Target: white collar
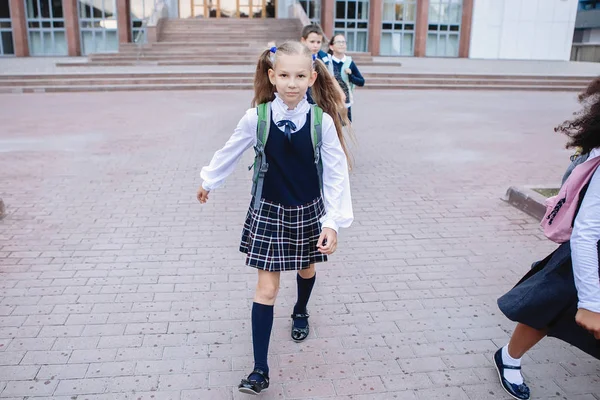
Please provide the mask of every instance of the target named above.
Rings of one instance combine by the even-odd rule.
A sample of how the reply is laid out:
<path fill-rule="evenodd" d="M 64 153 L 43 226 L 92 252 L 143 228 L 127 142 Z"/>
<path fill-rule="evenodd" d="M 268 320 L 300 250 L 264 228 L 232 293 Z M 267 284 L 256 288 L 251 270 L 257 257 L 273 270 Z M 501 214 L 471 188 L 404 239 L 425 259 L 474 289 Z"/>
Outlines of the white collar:
<path fill-rule="evenodd" d="M 274 115 L 274 120 L 286 119 L 290 119 L 298 115 L 304 115 L 308 113 L 310 109 L 310 105 L 307 100 L 305 96 L 292 111 L 291 111 L 277 93 L 275 93 L 275 99 L 272 103 L 272 111 Z"/>
<path fill-rule="evenodd" d="M 345 62 L 346 60 L 346 55 L 341 59 L 336 58 L 333 54 L 332 56 L 331 55 L 332 59 L 332 60 L 336 62 L 336 63 Z"/>

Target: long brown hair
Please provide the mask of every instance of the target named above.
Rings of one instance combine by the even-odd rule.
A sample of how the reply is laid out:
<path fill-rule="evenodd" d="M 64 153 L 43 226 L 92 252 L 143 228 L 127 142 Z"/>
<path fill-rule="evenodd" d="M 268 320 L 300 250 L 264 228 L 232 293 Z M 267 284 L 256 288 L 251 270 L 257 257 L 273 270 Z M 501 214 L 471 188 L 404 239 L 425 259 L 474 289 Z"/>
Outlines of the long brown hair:
<path fill-rule="evenodd" d="M 322 61 L 317 59 L 312 62 L 313 69 L 317 72 L 317 77 L 312 87 L 312 96 L 318 106 L 326 113 L 332 117 L 340 143 L 350 162 L 350 157 L 344 136 L 342 126 L 346 128 L 348 134 L 351 135 L 350 122 L 347 115 L 347 110 L 345 106 L 345 97 L 338 83 L 330 74 L 326 66 Z M 299 42 L 295 41 L 288 41 L 277 47 L 275 54 L 269 49 L 265 50 L 260 56 L 257 65 L 254 80 L 254 97 L 252 101 L 252 107 L 275 100 L 276 85 L 271 84 L 268 73 L 270 69 L 274 69 L 278 54 L 293 55 L 305 55 L 310 61 L 312 58 L 312 53 L 308 48 Z"/>

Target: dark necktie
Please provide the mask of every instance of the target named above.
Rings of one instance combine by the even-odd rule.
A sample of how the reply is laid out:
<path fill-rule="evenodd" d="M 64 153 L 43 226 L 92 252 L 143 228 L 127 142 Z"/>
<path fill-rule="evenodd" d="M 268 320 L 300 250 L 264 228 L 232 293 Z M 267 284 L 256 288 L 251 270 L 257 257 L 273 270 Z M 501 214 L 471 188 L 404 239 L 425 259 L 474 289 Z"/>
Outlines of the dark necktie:
<path fill-rule="evenodd" d="M 296 129 L 295 125 L 292 121 L 288 120 L 282 120 L 278 122 L 277 121 L 277 126 L 280 127 L 284 126 L 284 133 L 288 140 L 291 141 L 291 137 L 292 131 Z"/>

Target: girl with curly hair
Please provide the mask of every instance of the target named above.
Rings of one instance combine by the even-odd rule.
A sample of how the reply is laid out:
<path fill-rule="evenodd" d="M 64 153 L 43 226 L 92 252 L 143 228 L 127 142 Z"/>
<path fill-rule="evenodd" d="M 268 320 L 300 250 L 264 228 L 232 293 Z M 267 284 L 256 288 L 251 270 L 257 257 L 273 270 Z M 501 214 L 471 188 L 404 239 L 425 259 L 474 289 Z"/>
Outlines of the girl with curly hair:
<path fill-rule="evenodd" d="M 600 290 L 599 261 L 600 221 L 600 173 L 594 173 L 588 185 L 582 189 L 570 239 L 541 261 L 534 264 L 532 269 L 507 293 L 498 299 L 498 304 L 502 312 L 517 325 L 507 345 L 497 350 L 493 358 L 503 388 L 515 399 L 526 400 L 530 398 L 530 389 L 524 382 L 521 373 L 521 359 L 525 353 L 546 336 L 555 337 L 573 345 L 600 360 Z M 600 78 L 596 78 L 579 97 L 583 109 L 573 119 L 564 122 L 554 130 L 569 136 L 567 148 L 577 148 L 577 153 L 562 183 L 577 165 L 600 156 Z"/>

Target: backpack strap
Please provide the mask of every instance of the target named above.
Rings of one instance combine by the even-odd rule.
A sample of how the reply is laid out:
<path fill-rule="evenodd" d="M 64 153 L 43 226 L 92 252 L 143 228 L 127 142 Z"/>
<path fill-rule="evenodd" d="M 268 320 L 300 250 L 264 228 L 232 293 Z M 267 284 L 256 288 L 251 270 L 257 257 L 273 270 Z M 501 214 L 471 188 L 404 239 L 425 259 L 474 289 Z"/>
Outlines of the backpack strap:
<path fill-rule="evenodd" d="M 329 72 L 331 76 L 335 76 L 333 64 L 332 55 L 328 54 L 327 60 L 328 60 L 327 64 L 326 65 Z"/>
<path fill-rule="evenodd" d="M 266 144 L 269 134 L 271 122 L 271 102 L 270 102 L 257 105 L 257 112 L 258 116 L 256 144 L 254 147 L 255 152 L 254 169 L 252 192 L 251 192 L 254 197 L 254 208 L 259 209 L 264 182 L 264 178 L 268 169 L 268 164 L 266 160 L 265 149 Z M 248 168 L 251 169 L 252 165 Z"/>
<path fill-rule="evenodd" d="M 311 131 L 311 138 L 313 146 L 315 158 L 315 163 L 317 171 L 320 187 L 322 191 L 323 188 L 323 165 L 321 156 L 322 140 L 322 128 L 323 110 L 316 105 L 311 105 L 310 121 Z"/>
<path fill-rule="evenodd" d="M 349 76 L 349 75 L 345 73 L 346 69 L 350 68 L 353 61 L 351 56 L 347 55 L 346 54 L 346 59 L 343 64 L 341 68 L 342 68 L 342 71 L 341 76 L 348 86 L 349 92 L 349 103 L 352 104 L 354 103 L 354 95 L 355 85 L 350 81 Z"/>
<path fill-rule="evenodd" d="M 341 68 L 342 68 L 341 74 L 344 81 L 350 86 L 355 86 L 350 82 L 349 78 L 349 75 L 345 73 L 346 69 L 350 68 L 351 65 L 353 60 L 352 60 L 351 56 L 347 55 L 346 54 L 345 59 L 345 60 Z"/>

